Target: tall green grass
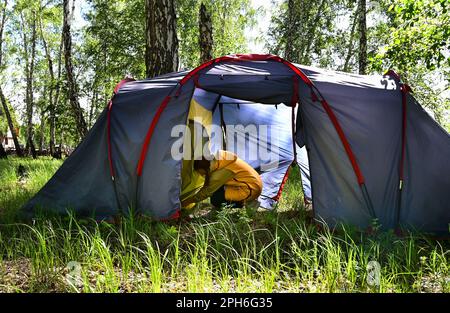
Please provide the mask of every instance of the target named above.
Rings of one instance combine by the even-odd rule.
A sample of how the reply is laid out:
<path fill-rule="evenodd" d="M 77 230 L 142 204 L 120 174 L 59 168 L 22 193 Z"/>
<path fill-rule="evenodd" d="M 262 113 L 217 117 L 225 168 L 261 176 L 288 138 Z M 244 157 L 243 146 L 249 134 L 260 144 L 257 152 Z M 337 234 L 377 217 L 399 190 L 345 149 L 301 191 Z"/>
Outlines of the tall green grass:
<path fill-rule="evenodd" d="M 115 225 L 89 220 L 78 220 L 72 216 L 37 220 L 33 223 L 19 223 L 14 213 L 49 179 L 61 162 L 48 159 L 28 160 L 12 158 L 0 161 L 0 291 L 19 292 L 49 292 L 56 291 L 81 292 L 325 292 L 450 292 L 449 243 L 430 239 L 420 234 L 411 233 L 401 238 L 389 232 L 366 235 L 344 226 L 337 234 L 324 225 L 322 230 L 305 221 L 298 171 L 292 172 L 277 211 L 268 212 L 249 208 L 240 210 L 226 208 L 215 214 L 176 223 L 161 223 L 130 217 Z M 380 285 L 370 285 L 367 280 L 367 267 L 370 261 L 377 261 L 381 266 Z M 28 169 L 28 177 L 21 180 L 17 175 L 17 168 L 20 163 Z"/>

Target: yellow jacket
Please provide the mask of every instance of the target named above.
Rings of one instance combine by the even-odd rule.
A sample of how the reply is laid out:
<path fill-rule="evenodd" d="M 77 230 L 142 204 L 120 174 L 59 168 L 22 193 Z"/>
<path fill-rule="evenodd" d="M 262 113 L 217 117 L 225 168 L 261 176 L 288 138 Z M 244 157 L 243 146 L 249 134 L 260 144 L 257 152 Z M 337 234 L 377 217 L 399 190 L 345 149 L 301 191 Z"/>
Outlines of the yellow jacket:
<path fill-rule="evenodd" d="M 262 188 L 262 182 L 259 175 L 251 166 L 231 152 L 223 150 L 219 150 L 214 159 L 210 163 L 210 167 L 209 180 L 208 184 L 203 186 L 196 194 L 183 201 L 183 204 L 186 205 L 199 202 L 209 197 L 223 185 L 225 188 L 225 199 L 229 201 L 239 201 L 254 200 L 261 194 Z"/>

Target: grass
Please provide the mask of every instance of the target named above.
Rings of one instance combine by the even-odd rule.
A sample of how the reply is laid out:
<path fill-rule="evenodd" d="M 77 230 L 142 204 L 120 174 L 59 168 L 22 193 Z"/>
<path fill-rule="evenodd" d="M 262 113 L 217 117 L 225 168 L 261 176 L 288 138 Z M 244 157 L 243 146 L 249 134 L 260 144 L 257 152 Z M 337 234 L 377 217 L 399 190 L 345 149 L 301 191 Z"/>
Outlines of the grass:
<path fill-rule="evenodd" d="M 60 161 L 42 158 L 37 160 L 11 158 L 0 161 L 0 291 L 7 292 L 264 292 L 450 292 L 449 257 L 449 242 L 433 240 L 417 233 L 410 233 L 400 238 L 389 232 L 362 234 L 344 225 L 338 233 L 326 228 L 320 230 L 305 218 L 298 171 L 293 171 L 276 211 L 269 212 L 249 208 L 236 211 L 228 208 L 202 217 L 195 217 L 189 222 L 164 223 L 132 218 L 123 219 L 119 226 L 91 220 L 78 220 L 72 217 L 41 219 L 28 223 L 19 222 L 14 216 L 17 211 L 51 176 L 60 165 Z M 367 267 L 370 261 L 377 261 L 381 267 L 379 285 L 369 284 Z M 27 177 L 18 177 L 17 170 L 20 164 L 27 169 Z"/>

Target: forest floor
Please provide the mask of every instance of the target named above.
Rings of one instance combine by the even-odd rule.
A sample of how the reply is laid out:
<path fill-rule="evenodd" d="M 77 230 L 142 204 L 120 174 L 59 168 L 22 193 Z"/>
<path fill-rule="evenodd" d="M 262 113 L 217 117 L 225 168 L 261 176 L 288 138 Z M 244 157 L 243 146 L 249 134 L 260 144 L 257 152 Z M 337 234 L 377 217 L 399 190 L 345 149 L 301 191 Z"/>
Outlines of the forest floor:
<path fill-rule="evenodd" d="M 449 242 L 431 239 L 423 234 L 411 233 L 398 237 L 391 232 L 376 231 L 370 234 L 362 234 L 351 228 L 342 226 L 339 231 L 332 231 L 324 227 L 320 229 L 308 221 L 304 211 L 298 171 L 293 171 L 283 192 L 282 198 L 275 211 L 250 209 L 234 210 L 225 208 L 221 211 L 174 223 L 165 223 L 126 217 L 119 225 L 70 217 L 37 219 L 29 222 L 20 221 L 16 216 L 21 206 L 37 192 L 61 165 L 61 161 L 44 158 L 36 160 L 11 157 L 0 161 L 0 292 L 304 292 L 450 292 Z M 368 276 L 380 264 L 380 275 Z"/>

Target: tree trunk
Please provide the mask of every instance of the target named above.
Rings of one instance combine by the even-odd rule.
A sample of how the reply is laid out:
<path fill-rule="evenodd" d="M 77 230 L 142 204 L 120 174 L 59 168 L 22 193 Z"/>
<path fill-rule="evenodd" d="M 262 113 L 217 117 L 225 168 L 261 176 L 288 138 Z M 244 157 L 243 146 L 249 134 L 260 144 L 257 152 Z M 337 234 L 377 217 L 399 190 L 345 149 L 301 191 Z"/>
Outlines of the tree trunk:
<path fill-rule="evenodd" d="M 295 5 L 294 0 L 288 0 L 287 15 L 287 21 L 286 30 L 285 47 L 284 58 L 289 61 L 293 62 L 297 62 L 298 61 L 294 59 L 294 48 L 293 50 L 295 38 L 294 37 L 295 32 L 294 32 L 295 10 Z"/>
<path fill-rule="evenodd" d="M 46 110 L 45 107 L 41 107 L 43 108 L 40 108 L 40 119 L 39 134 L 38 149 L 39 155 L 43 155 L 44 144 L 45 130 L 45 114 Z M 42 98 L 45 100 L 47 96 L 47 89 L 48 89 L 46 85 L 44 85 L 44 89 L 43 91 Z"/>
<path fill-rule="evenodd" d="M 358 9 L 356 9 L 356 11 L 354 13 L 352 25 L 351 30 L 349 37 L 349 40 L 347 54 L 343 68 L 344 73 L 345 72 L 349 72 L 350 68 L 349 67 L 350 61 L 353 54 L 353 47 L 354 43 L 353 42 L 356 25 L 358 22 Z"/>
<path fill-rule="evenodd" d="M 50 117 L 50 152 L 52 156 L 57 158 L 57 152 L 55 148 L 56 138 L 56 112 L 59 102 L 59 98 L 61 87 L 62 60 L 63 40 L 63 36 L 61 36 L 61 41 L 58 54 L 58 66 L 55 93 L 53 112 L 50 112 L 51 116 Z"/>
<path fill-rule="evenodd" d="M 33 141 L 31 140 L 29 143 L 29 151 L 31 155 L 33 158 L 34 159 L 38 158 L 37 157 L 37 154 L 35 146 Z"/>
<path fill-rule="evenodd" d="M 39 133 L 40 133 L 39 140 L 38 150 L 40 155 L 43 155 L 44 151 L 45 133 L 45 121 L 44 114 L 41 114 L 41 121 Z"/>
<path fill-rule="evenodd" d="M 83 115 L 83 111 L 79 103 L 78 99 L 77 90 L 77 86 L 74 78 L 72 60 L 72 51 L 71 53 L 72 45 L 70 26 L 71 22 L 70 17 L 70 13 L 69 0 L 63 0 L 63 33 L 64 51 L 66 74 L 67 78 L 68 92 L 68 96 L 77 127 L 78 133 L 81 139 L 86 135 L 87 131 L 86 123 Z"/>
<path fill-rule="evenodd" d="M 366 74 L 367 68 L 367 39 L 366 16 L 366 0 L 359 0 L 359 33 L 360 37 L 359 44 L 359 74 Z"/>
<path fill-rule="evenodd" d="M 298 60 L 301 64 L 309 65 L 311 62 L 311 46 L 315 37 L 316 32 L 318 24 L 324 9 L 326 2 L 325 0 L 322 0 L 319 6 L 315 16 L 311 21 L 308 21 L 308 35 L 306 39 L 306 43 L 304 44 L 303 49 L 299 50 L 301 51 L 300 57 L 299 55 Z"/>
<path fill-rule="evenodd" d="M 3 146 L 2 142 L 0 142 L 0 159 L 4 159 L 7 158 L 7 154 Z"/>
<path fill-rule="evenodd" d="M 2 15 L 0 29 L 0 68 L 2 64 L 2 56 L 3 38 L 4 28 L 6 20 L 6 16 L 7 0 L 5 0 L 3 4 L 3 6 L 1 12 Z"/>
<path fill-rule="evenodd" d="M 93 90 L 91 102 L 90 107 L 88 120 L 88 124 L 90 128 L 93 126 L 94 112 L 97 106 L 98 98 L 98 92 L 94 86 L 92 86 L 92 90 Z"/>
<path fill-rule="evenodd" d="M 199 35 L 200 55 L 200 63 L 203 63 L 212 59 L 213 57 L 213 36 L 212 21 L 211 16 L 206 7 L 202 2 L 201 4 L 199 14 L 199 31 L 200 37 Z"/>
<path fill-rule="evenodd" d="M 49 147 L 49 151 L 50 155 L 53 155 L 54 151 L 55 121 L 55 107 L 54 90 L 56 87 L 53 65 L 53 61 L 51 57 L 50 53 L 44 34 L 42 24 L 42 18 L 39 22 L 40 28 L 40 32 L 42 41 L 44 48 L 45 54 L 47 61 L 48 70 L 50 78 L 49 99 L 49 104 L 48 108 L 49 114 L 49 124 L 50 132 Z M 42 146 L 42 144 L 39 145 Z"/>
<path fill-rule="evenodd" d="M 2 140 L 3 142 L 3 138 L 0 134 L 0 159 L 4 159 L 7 158 L 7 154 L 3 146 Z M 0 109 L 0 115 L 3 115 L 3 112 L 1 108 Z"/>
<path fill-rule="evenodd" d="M 17 136 L 16 130 L 15 130 L 11 116 L 8 106 L 7 101 L 3 93 L 1 86 L 0 87 L 0 101 L 2 104 L 3 110 L 5 114 L 10 131 L 12 135 L 16 151 L 17 156 L 22 157 L 23 155 Z M 2 66 L 2 57 L 3 37 L 4 27 L 6 19 L 6 14 L 7 0 L 5 0 L 3 4 L 0 31 L 0 69 Z"/>
<path fill-rule="evenodd" d="M 25 101 L 26 103 L 26 143 L 25 150 L 26 154 L 31 155 L 35 158 L 36 157 L 36 153 L 34 149 L 33 138 L 33 121 L 32 123 L 33 115 L 34 102 L 33 91 L 33 79 L 35 58 L 36 46 L 36 13 L 34 10 L 32 13 L 31 32 L 32 30 L 31 39 L 30 43 L 27 37 L 27 28 L 26 21 L 21 13 L 22 28 L 23 36 L 23 43 L 25 63 L 26 89 Z M 31 48 L 29 47 L 31 44 Z"/>
<path fill-rule="evenodd" d="M 176 23 L 175 0 L 145 0 L 146 8 L 146 50 L 145 55 L 146 73 L 147 77 L 154 77 L 165 73 L 178 71 L 178 41 L 176 31 Z"/>
<path fill-rule="evenodd" d="M 17 135 L 16 130 L 14 127 L 7 103 L 7 101 L 4 95 L 1 86 L 0 88 L 0 98 L 3 108 L 8 124 L 12 136 L 16 151 L 17 156 L 22 157 L 23 157 L 23 153 L 19 143 Z"/>

